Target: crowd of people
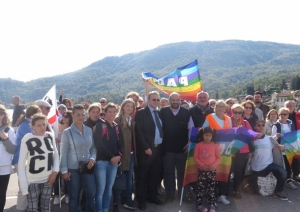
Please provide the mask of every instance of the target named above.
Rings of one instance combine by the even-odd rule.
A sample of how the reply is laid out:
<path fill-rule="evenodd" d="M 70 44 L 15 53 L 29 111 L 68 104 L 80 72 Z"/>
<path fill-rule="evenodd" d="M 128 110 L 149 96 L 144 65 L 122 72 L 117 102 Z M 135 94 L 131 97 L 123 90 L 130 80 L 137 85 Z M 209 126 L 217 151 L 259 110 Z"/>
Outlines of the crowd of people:
<path fill-rule="evenodd" d="M 232 185 L 234 198 L 238 199 L 242 198 L 241 186 L 249 160 L 251 160 L 251 186 L 254 193 L 258 193 L 257 177 L 266 177 L 271 171 L 278 181 L 273 196 L 282 200 L 289 199 L 283 194 L 284 187 L 294 190 L 298 187 L 292 182 L 300 180 L 299 174 L 300 168 L 299 159 L 295 158 L 290 166 L 284 151 L 284 146 L 280 144 L 282 134 L 300 129 L 300 116 L 295 109 L 295 101 L 287 101 L 284 106 L 277 111 L 262 103 L 262 93 L 258 91 L 246 97 L 244 101 L 240 102 L 233 98 L 216 100 L 210 98 L 208 92 L 200 91 L 193 101 L 182 100 L 177 92 L 170 94 L 168 98 L 161 98 L 158 91 L 146 91 L 145 99 L 136 92 L 130 92 L 119 106 L 103 98 L 94 103 L 73 104 L 71 99 L 63 98 L 64 92 L 62 91 L 56 107 L 57 108 L 58 132 L 48 123 L 47 116 L 52 105 L 44 100 L 38 100 L 25 111 L 19 103 L 20 97 L 13 96 L 14 110 L 11 123 L 5 106 L 0 105 L 0 183 L 0 212 L 4 209 L 7 188 L 13 165 L 18 174 L 19 190 L 17 201 L 17 211 L 50 211 L 51 199 L 53 195 L 53 204 L 60 204 L 62 194 L 71 212 L 78 211 L 79 206 L 85 212 L 108 212 L 111 206 L 114 212 L 118 212 L 121 205 L 128 210 L 146 210 L 149 203 L 160 205 L 168 204 L 181 198 L 184 204 L 195 204 L 199 212 L 216 212 L 216 203 L 231 204 L 228 199 L 230 183 L 230 174 L 227 182 L 216 181 L 216 170 L 220 160 L 220 152 L 216 140 L 216 131 L 238 127 L 245 127 L 258 133 L 256 138 L 237 152 L 233 157 L 230 170 L 234 177 Z M 193 158 L 198 166 L 198 181 L 182 187 L 191 132 L 194 127 L 199 128 L 198 139 Z M 118 170 L 122 170 L 126 178 L 124 191 L 113 189 Z M 208 195 L 208 207 L 203 201 L 206 191 Z M 165 199 L 159 194 L 165 191 Z"/>

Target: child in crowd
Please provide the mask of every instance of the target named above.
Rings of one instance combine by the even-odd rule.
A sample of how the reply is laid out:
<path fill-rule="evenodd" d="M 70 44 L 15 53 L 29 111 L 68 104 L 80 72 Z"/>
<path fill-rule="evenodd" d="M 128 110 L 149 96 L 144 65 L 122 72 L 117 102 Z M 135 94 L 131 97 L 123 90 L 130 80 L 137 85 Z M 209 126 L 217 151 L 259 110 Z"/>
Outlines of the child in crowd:
<path fill-rule="evenodd" d="M 215 192 L 215 188 L 216 168 L 220 161 L 220 155 L 219 146 L 214 142 L 216 138 L 216 132 L 211 128 L 207 127 L 200 130 L 198 136 L 200 142 L 196 146 L 194 152 L 194 159 L 198 166 L 198 179 L 197 186 L 196 203 L 197 209 L 201 212 L 206 212 L 209 210 L 202 205 L 202 200 L 204 195 L 205 189 L 205 185 L 207 186 L 208 196 L 208 202 L 210 206 L 210 212 L 215 212 L 216 197 Z"/>
<path fill-rule="evenodd" d="M 46 132 L 47 124 L 47 117 L 42 114 L 35 114 L 31 120 L 31 126 L 33 130 L 33 133 L 28 133 L 22 138 L 21 144 L 18 169 L 20 189 L 23 195 L 28 195 L 28 206 L 27 211 L 32 212 L 37 212 L 38 202 L 39 201 L 42 212 L 50 212 L 50 200 L 53 182 L 55 181 L 59 168 L 59 158 L 54 136 L 51 132 Z M 39 196 L 41 196 L 40 201 Z"/>

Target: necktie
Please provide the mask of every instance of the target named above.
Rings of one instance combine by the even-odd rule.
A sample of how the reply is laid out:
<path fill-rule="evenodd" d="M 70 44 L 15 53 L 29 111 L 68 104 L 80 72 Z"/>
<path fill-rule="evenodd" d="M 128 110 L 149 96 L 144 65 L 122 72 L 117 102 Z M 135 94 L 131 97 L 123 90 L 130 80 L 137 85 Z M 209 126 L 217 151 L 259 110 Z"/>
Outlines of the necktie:
<path fill-rule="evenodd" d="M 157 128 L 158 127 L 161 139 L 162 137 L 163 139 L 163 132 L 161 122 L 160 122 L 158 114 L 158 110 L 154 110 L 155 120 Z"/>

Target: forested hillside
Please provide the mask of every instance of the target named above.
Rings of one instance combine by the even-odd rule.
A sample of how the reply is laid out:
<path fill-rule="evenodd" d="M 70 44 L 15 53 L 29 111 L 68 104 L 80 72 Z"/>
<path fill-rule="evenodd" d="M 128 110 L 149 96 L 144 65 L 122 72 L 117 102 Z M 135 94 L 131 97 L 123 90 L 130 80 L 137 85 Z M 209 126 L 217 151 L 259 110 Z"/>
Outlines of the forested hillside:
<path fill-rule="evenodd" d="M 152 50 L 128 54 L 118 57 L 107 57 L 79 70 L 69 73 L 30 81 L 26 83 L 10 79 L 0 79 L 0 100 L 3 102 L 11 102 L 12 95 L 19 95 L 26 104 L 35 100 L 43 97 L 50 88 L 55 84 L 57 85 L 57 95 L 61 89 L 65 89 L 65 96 L 77 102 L 87 99 L 91 101 L 99 100 L 100 97 L 104 97 L 119 104 L 128 91 L 136 91 L 143 94 L 144 90 L 141 74 L 143 72 L 151 72 L 156 76 L 161 77 L 173 71 L 177 68 L 185 65 L 196 59 L 198 60 L 199 68 L 204 90 L 209 92 L 213 96 L 218 92 L 220 97 L 224 98 L 238 94 L 245 94 L 247 86 L 252 85 L 256 88 L 262 87 L 266 85 L 274 87 L 280 86 L 283 78 L 287 83 L 294 76 L 300 72 L 300 46 L 268 42 L 261 42 L 234 40 L 221 41 L 185 42 L 162 45 Z M 29 75 L 31 70 L 27 70 Z"/>

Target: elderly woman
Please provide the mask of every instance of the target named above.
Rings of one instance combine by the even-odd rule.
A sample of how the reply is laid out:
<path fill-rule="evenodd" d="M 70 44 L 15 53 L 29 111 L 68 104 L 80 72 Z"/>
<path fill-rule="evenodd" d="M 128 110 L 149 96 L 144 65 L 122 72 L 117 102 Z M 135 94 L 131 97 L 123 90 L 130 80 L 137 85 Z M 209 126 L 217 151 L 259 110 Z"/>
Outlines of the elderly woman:
<path fill-rule="evenodd" d="M 0 211 L 3 211 L 4 209 L 5 204 L 6 200 L 6 193 L 10 177 L 10 175 L 12 172 L 12 164 L 11 166 L 12 159 L 12 155 L 14 152 L 16 147 L 15 144 L 15 134 L 14 129 L 10 126 L 10 122 L 8 114 L 4 105 L 0 105 L 0 156 L 1 154 L 0 161 Z"/>
<path fill-rule="evenodd" d="M 281 135 L 295 130 L 295 127 L 290 119 L 288 119 L 289 113 L 290 112 L 288 108 L 284 107 L 282 107 L 281 109 L 280 107 L 278 114 L 279 114 L 279 118 L 275 124 L 273 125 L 272 130 L 271 136 L 276 140 L 277 140 L 280 145 L 281 143 Z M 285 164 L 285 167 L 287 172 L 287 176 L 286 187 L 291 189 L 293 190 L 297 189 L 297 186 L 291 181 L 292 173 L 291 167 L 284 152 L 283 151 L 283 156 Z"/>
<path fill-rule="evenodd" d="M 253 143 L 248 143 L 250 144 L 246 145 L 235 154 L 232 161 L 232 170 L 234 174 L 233 187 L 234 198 L 239 199 L 241 198 L 240 189 L 240 184 L 244 176 L 246 166 L 249 155 L 249 153 L 254 151 L 254 147 Z M 232 114 L 231 118 L 232 122 L 232 127 L 245 127 L 252 130 L 252 129 L 248 121 L 243 119 L 242 114 L 244 110 L 243 106 L 239 104 L 233 104 L 231 108 Z"/>
<path fill-rule="evenodd" d="M 279 117 L 278 113 L 275 109 L 271 109 L 268 113 L 266 117 L 265 129 L 265 133 L 267 136 L 271 136 L 272 132 L 273 123 L 274 125 L 277 121 Z"/>
<path fill-rule="evenodd" d="M 95 145 L 97 149 L 97 160 L 95 168 L 96 190 L 96 211 L 100 212 L 108 212 L 112 193 L 112 187 L 114 183 L 117 172 L 119 162 L 121 161 L 122 151 L 120 131 L 118 125 L 114 121 L 116 114 L 117 110 L 116 105 L 112 103 L 108 103 L 104 109 L 106 119 L 104 120 L 101 119 L 96 125 L 94 137 Z"/>
<path fill-rule="evenodd" d="M 227 106 L 224 100 L 217 100 L 216 103 L 214 110 L 215 113 L 207 115 L 205 121 L 203 125 L 203 128 L 207 127 L 211 127 L 213 129 L 217 130 L 228 129 L 232 128 L 232 123 L 231 118 L 226 115 Z M 217 200 L 217 201 L 222 203 L 225 204 L 229 204 L 230 202 L 226 199 L 226 195 L 228 195 L 229 180 L 229 178 L 227 182 L 218 182 L 219 196 Z"/>
<path fill-rule="evenodd" d="M 122 143 L 122 155 L 120 169 L 125 171 L 123 172 L 126 176 L 126 190 L 123 192 L 113 190 L 114 212 L 118 207 L 120 194 L 121 192 L 121 203 L 124 203 L 124 208 L 131 210 L 135 210 L 134 204 L 132 198 L 132 184 L 133 170 L 135 162 L 136 161 L 134 152 L 135 146 L 135 135 L 134 131 L 135 125 L 135 121 L 131 118 L 135 111 L 135 102 L 131 99 L 125 99 L 121 105 L 121 109 L 119 113 L 115 119 L 115 121 L 118 125 L 122 135 L 121 141 Z"/>
<path fill-rule="evenodd" d="M 82 185 L 84 187 L 85 203 L 85 211 L 90 212 L 94 212 L 94 201 L 95 197 L 94 186 L 95 188 L 94 176 L 93 174 L 81 173 L 78 172 L 79 162 L 84 161 L 88 162 L 87 167 L 89 170 L 94 166 L 95 162 L 96 154 L 96 150 L 94 146 L 92 129 L 88 127 L 83 124 L 85 115 L 83 105 L 75 105 L 72 110 L 73 122 L 69 128 L 65 129 L 62 135 L 61 142 L 60 168 L 62 175 L 63 179 L 67 181 L 68 186 L 69 198 L 69 211 L 73 212 L 78 210 L 79 200 L 79 196 Z"/>

